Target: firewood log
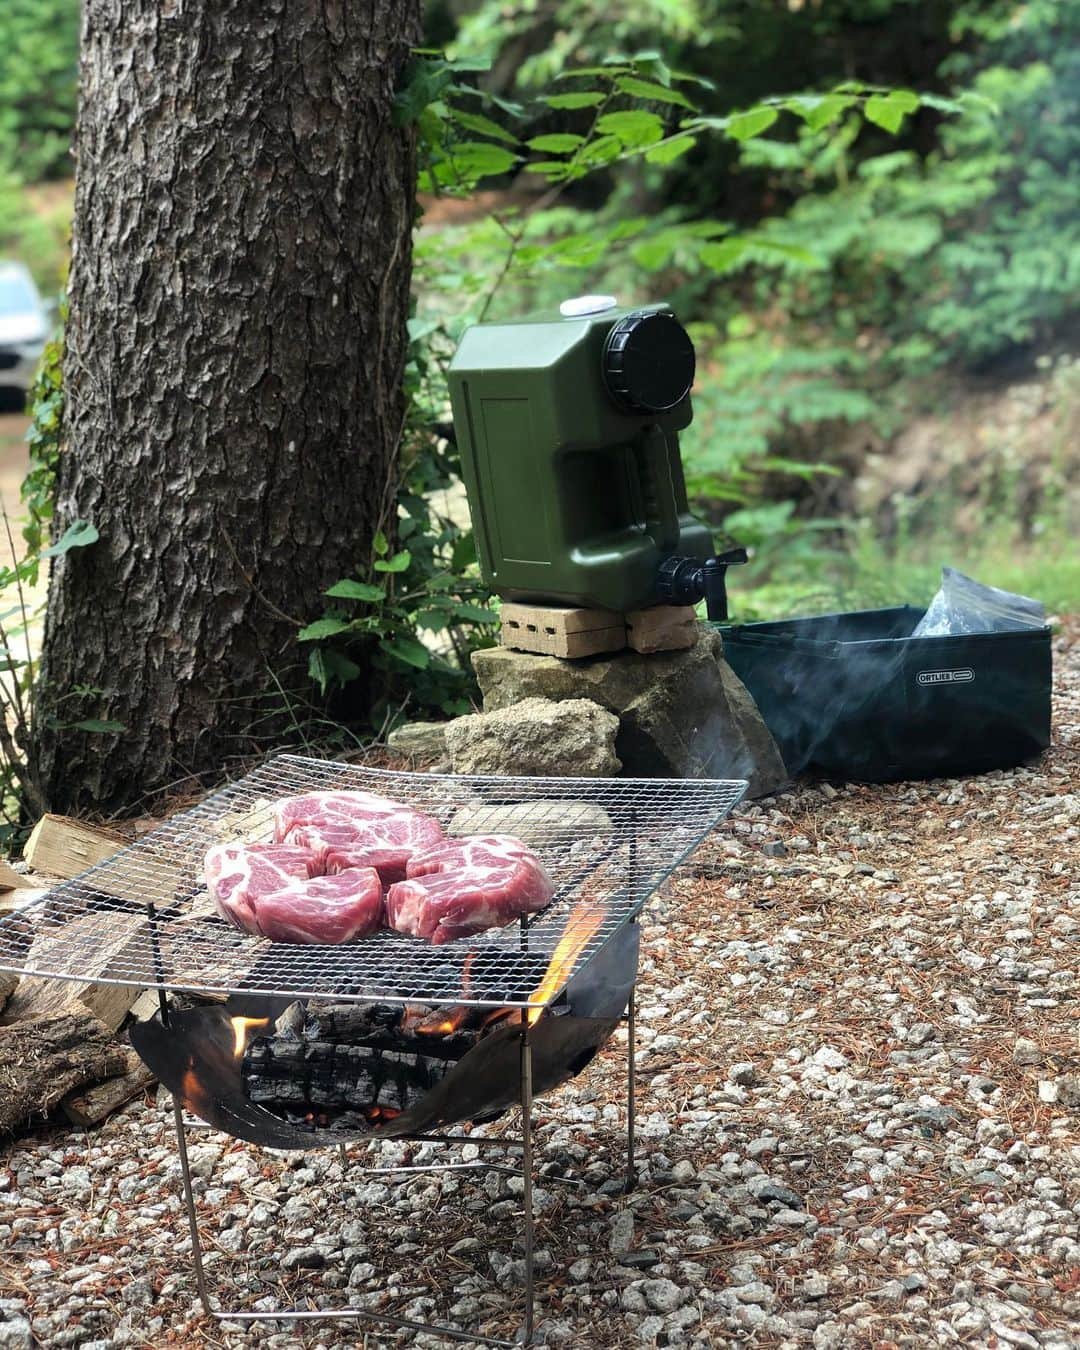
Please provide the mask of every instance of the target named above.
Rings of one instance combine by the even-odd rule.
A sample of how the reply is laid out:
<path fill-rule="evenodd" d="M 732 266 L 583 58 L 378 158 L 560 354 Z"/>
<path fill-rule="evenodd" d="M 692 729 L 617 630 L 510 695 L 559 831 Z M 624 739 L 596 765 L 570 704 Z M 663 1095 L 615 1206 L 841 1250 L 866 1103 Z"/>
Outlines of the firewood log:
<path fill-rule="evenodd" d="M 72 1010 L 30 1018 L 0 1028 L 0 1134 L 11 1132 L 52 1110 L 69 1092 L 125 1072 L 128 1053 L 104 1024 L 85 1010 Z"/>

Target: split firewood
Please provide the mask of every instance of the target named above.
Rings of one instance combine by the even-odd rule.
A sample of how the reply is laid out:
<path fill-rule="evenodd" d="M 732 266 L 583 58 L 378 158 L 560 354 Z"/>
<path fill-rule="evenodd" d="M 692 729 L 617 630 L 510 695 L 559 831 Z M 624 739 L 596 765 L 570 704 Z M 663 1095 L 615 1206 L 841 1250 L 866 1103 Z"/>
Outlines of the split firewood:
<path fill-rule="evenodd" d="M 118 831 L 57 815 L 46 814 L 37 822 L 24 850 L 25 860 L 34 870 L 69 879 L 110 857 L 123 847 L 126 841 Z"/>
<path fill-rule="evenodd" d="M 105 1025 L 83 1008 L 36 1017 L 0 1027 L 0 1134 L 11 1132 L 52 1110 L 66 1095 L 86 1085 L 123 1073 L 127 1066 L 127 1052 Z"/>
<path fill-rule="evenodd" d="M 0 860 L 0 891 L 5 890 L 9 891 L 35 887 L 38 883 L 32 878 L 17 871 L 6 861 Z"/>
<path fill-rule="evenodd" d="M 126 1068 L 124 1073 L 70 1094 L 61 1101 L 61 1108 L 72 1123 L 87 1126 L 98 1124 L 156 1081 L 155 1076 L 133 1050 L 127 1050 L 126 1054 Z"/>
<path fill-rule="evenodd" d="M 0 921 L 8 915 L 31 904 L 40 899 L 47 893 L 47 887 L 43 887 L 39 884 L 40 878 L 34 877 L 35 885 L 31 888 L 23 888 L 0 891 Z"/>
<path fill-rule="evenodd" d="M 142 985 L 96 983 L 92 981 L 25 975 L 0 1017 L 0 1024 L 11 1024 L 20 1020 L 58 1014 L 66 1010 L 89 1012 L 112 1032 L 118 1029 L 140 992 Z M 45 971 L 70 968 L 71 943 L 82 935 L 88 948 L 92 945 L 95 973 L 109 976 L 111 963 L 121 962 L 124 949 L 137 940 L 146 923 L 126 913 L 97 913 L 73 916 L 63 926 L 38 929 L 27 952 L 27 964 Z M 53 948 L 57 953 L 53 961 Z"/>

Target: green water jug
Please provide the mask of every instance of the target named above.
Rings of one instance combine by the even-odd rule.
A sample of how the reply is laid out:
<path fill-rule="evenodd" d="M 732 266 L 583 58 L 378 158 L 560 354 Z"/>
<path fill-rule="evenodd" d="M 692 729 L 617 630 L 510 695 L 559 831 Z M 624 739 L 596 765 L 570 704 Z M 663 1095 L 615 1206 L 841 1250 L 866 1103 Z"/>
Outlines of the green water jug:
<path fill-rule="evenodd" d="M 690 423 L 695 357 L 690 337 L 667 305 L 621 309 L 613 298 L 589 296 L 566 302 L 557 311 L 515 321 L 477 324 L 465 333 L 448 372 L 452 409 L 482 576 L 498 595 L 513 600 L 598 607 L 623 612 L 661 603 L 687 603 L 706 593 L 705 571 L 716 566 L 710 530 L 689 512 L 677 433 Z"/>

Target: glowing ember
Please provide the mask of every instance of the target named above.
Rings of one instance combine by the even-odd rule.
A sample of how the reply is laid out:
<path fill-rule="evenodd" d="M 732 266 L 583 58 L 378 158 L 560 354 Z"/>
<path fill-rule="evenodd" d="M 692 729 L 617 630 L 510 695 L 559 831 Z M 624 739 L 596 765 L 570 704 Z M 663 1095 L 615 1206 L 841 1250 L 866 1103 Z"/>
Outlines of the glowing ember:
<path fill-rule="evenodd" d="M 417 1028 L 418 1034 L 431 1035 L 447 1035 L 453 1033 L 456 1029 L 456 1025 L 454 1021 L 448 1017 L 442 1020 L 434 1023 L 425 1023 Z"/>
<path fill-rule="evenodd" d="M 584 900 L 577 903 L 571 913 L 543 978 L 533 993 L 532 999 L 543 1002 L 554 996 L 563 987 L 576 960 L 591 938 L 602 924 L 605 914 L 603 907 Z M 541 1006 L 528 1009 L 528 1021 L 531 1026 L 538 1020 L 544 1011 Z"/>
<path fill-rule="evenodd" d="M 471 951 L 464 957 L 462 979 L 462 998 L 470 998 L 472 966 L 475 962 L 477 954 L 475 951 Z"/>
<path fill-rule="evenodd" d="M 450 1035 L 463 1028 L 470 1019 L 472 1010 L 468 1007 L 460 1005 L 452 1005 L 447 1008 L 438 1009 L 417 1025 L 415 1029 L 418 1034 L 437 1036 Z"/>
<path fill-rule="evenodd" d="M 234 1035 L 234 1054 L 237 1059 L 242 1057 L 252 1028 L 265 1027 L 269 1025 L 269 1018 L 260 1018 L 256 1019 L 244 1017 L 232 1017 L 231 1022 Z"/>

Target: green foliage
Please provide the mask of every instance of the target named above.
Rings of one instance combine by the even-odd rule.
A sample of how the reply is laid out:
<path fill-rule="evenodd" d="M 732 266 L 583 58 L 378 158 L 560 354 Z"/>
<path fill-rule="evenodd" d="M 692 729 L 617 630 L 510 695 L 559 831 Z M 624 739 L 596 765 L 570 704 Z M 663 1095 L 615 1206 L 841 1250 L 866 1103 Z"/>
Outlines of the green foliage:
<path fill-rule="evenodd" d="M 36 718 L 34 643 L 31 627 L 40 622 L 44 605 L 34 603 L 29 590 L 37 583 L 42 561 L 97 542 L 98 532 L 89 521 L 74 521 L 54 544 L 18 557 L 9 516 L 0 509 L 10 562 L 0 565 L 0 596 L 4 601 L 0 615 L 0 734 L 0 851 L 9 852 L 22 828 L 26 814 L 38 815 L 46 805 L 26 755 Z M 76 709 L 71 721 L 50 717 L 49 725 L 57 729 L 76 728 L 92 732 L 122 731 L 124 727 L 90 716 L 79 716 L 81 707 L 93 708 L 102 690 L 79 686 L 67 692 L 60 701 Z"/>
<path fill-rule="evenodd" d="M 601 172 L 638 160 L 652 172 L 680 159 L 703 137 L 721 134 L 742 145 L 782 119 L 827 129 L 844 115 L 894 129 L 921 103 L 918 94 L 846 84 L 826 95 L 790 95 L 721 116 L 704 113 L 697 103 L 702 81 L 672 71 L 656 56 L 564 70 L 560 78 L 574 87 L 541 93 L 527 105 L 486 92 L 472 82 L 482 61 L 427 52 L 416 57 L 396 103 L 398 120 L 417 126 L 423 191 L 463 199 L 514 169 L 549 185 L 547 198 L 524 209 L 509 206 L 462 230 L 418 237 L 413 275 L 421 303 L 412 327 L 414 359 L 409 372 L 410 407 L 395 553 L 381 537 L 365 566 L 330 589 L 327 610 L 299 633 L 300 641 L 313 643 L 309 671 L 321 690 L 347 686 L 371 665 L 382 676 L 374 713 L 377 726 L 408 702 L 415 711 L 451 715 L 466 709 L 473 687 L 467 659 L 473 647 L 492 641 L 495 613 L 480 604 L 471 533 L 432 507 L 432 494 L 450 488 L 460 469 L 452 444 L 431 434 L 446 408 L 445 367 L 465 325 L 481 319 L 508 293 L 520 304 L 524 287 L 546 295 L 566 272 L 603 266 L 608 275 L 621 268 L 666 277 L 676 265 L 686 277 L 725 274 L 753 264 L 813 265 L 816 256 L 804 247 L 757 232 L 736 232 L 726 222 L 689 220 L 680 212 L 628 215 L 619 208 L 593 215 L 555 204 L 562 193 Z M 743 417 L 745 443 L 721 441 L 719 458 L 705 452 L 695 465 L 695 486 L 743 505 L 742 526 L 751 536 L 767 519 L 754 514 L 752 484 L 773 473 L 805 478 L 821 468 L 763 453 L 770 433 L 799 415 L 814 421 L 864 415 L 867 402 L 814 379 L 827 355 L 815 363 L 794 363 L 782 397 L 737 410 L 739 373 L 720 392 L 716 418 Z M 770 537 L 811 539 L 815 531 L 789 520 L 791 509 L 772 515 Z M 554 113 L 571 120 L 564 129 L 529 133 L 529 123 Z"/>
<path fill-rule="evenodd" d="M 824 94 L 810 93 L 768 98 L 756 104 L 721 115 L 706 114 L 698 100 L 709 92 L 697 76 L 671 70 L 656 54 L 563 70 L 558 79 L 575 85 L 567 93 L 545 93 L 526 106 L 474 87 L 466 77 L 477 72 L 479 61 L 430 53 L 417 57 L 398 100 L 398 120 L 418 126 L 421 151 L 420 190 L 468 197 L 485 180 L 521 170 L 553 185 L 572 184 L 599 170 L 641 157 L 648 164 L 666 165 L 692 150 L 703 136 L 719 133 L 742 145 L 784 119 L 820 131 L 848 114 L 895 133 L 907 115 L 923 107 L 924 97 L 910 90 L 886 90 L 849 81 Z M 571 129 L 521 136 L 522 125 L 551 111 L 580 115 Z M 929 96 L 937 111 L 960 111 L 960 106 L 938 96 Z"/>
<path fill-rule="evenodd" d="M 76 110 L 79 31 L 79 9 L 75 0 L 5 0 L 0 10 L 0 168 L 16 166 L 27 182 L 71 174 L 69 151 Z"/>
<path fill-rule="evenodd" d="M 63 284 L 67 263 L 67 241 L 70 227 L 69 210 L 66 200 L 57 205 L 49 205 L 38 200 L 14 172 L 7 171 L 0 162 L 0 257 L 18 258 L 29 267 L 39 285 L 46 294 L 55 294 Z"/>
<path fill-rule="evenodd" d="M 366 673 L 374 696 L 369 698 L 371 724 L 379 730 L 406 714 L 451 717 L 468 711 L 477 692 L 468 657 L 473 649 L 493 644 L 498 616 L 478 578 L 472 534 L 454 510 L 452 495 L 461 469 L 454 444 L 435 432 L 444 394 L 447 353 L 438 346 L 441 332 L 413 321 L 412 358 L 406 375 L 411 408 L 402 445 L 402 482 L 397 501 L 396 550 L 381 532 L 373 542 L 372 556 L 355 577 L 344 578 L 328 590 L 325 613 L 298 633 L 299 641 L 312 644 L 308 670 L 322 694 L 345 689 Z"/>
<path fill-rule="evenodd" d="M 799 144 L 758 145 L 756 158 L 789 184 L 830 189 L 805 193 L 786 217 L 768 223 L 764 232 L 786 243 L 813 243 L 822 260 L 818 276 L 782 287 L 778 301 L 797 319 L 841 325 L 846 337 L 870 325 L 881 333 L 880 358 L 902 376 L 949 363 L 981 364 L 1047 338 L 1075 309 L 1080 280 L 1080 0 L 1016 7 L 1006 28 L 983 20 L 982 31 L 993 39 L 975 54 L 957 54 L 944 64 L 947 75 L 969 79 L 968 106 L 995 107 L 996 115 L 977 114 L 942 124 L 939 145 L 926 158 L 904 150 L 852 161 L 849 149 L 805 135 Z M 956 24 L 969 30 L 974 9 L 966 6 Z"/>
<path fill-rule="evenodd" d="M 22 500 L 28 511 L 23 526 L 23 536 L 31 555 L 39 555 L 48 542 L 54 508 L 55 487 L 63 441 L 64 394 L 62 376 L 63 346 L 63 322 L 66 318 L 66 305 L 61 306 L 61 325 L 55 337 L 47 343 L 28 398 L 31 421 L 27 434 L 30 465 L 21 487 Z M 37 581 L 35 572 L 30 580 Z"/>

